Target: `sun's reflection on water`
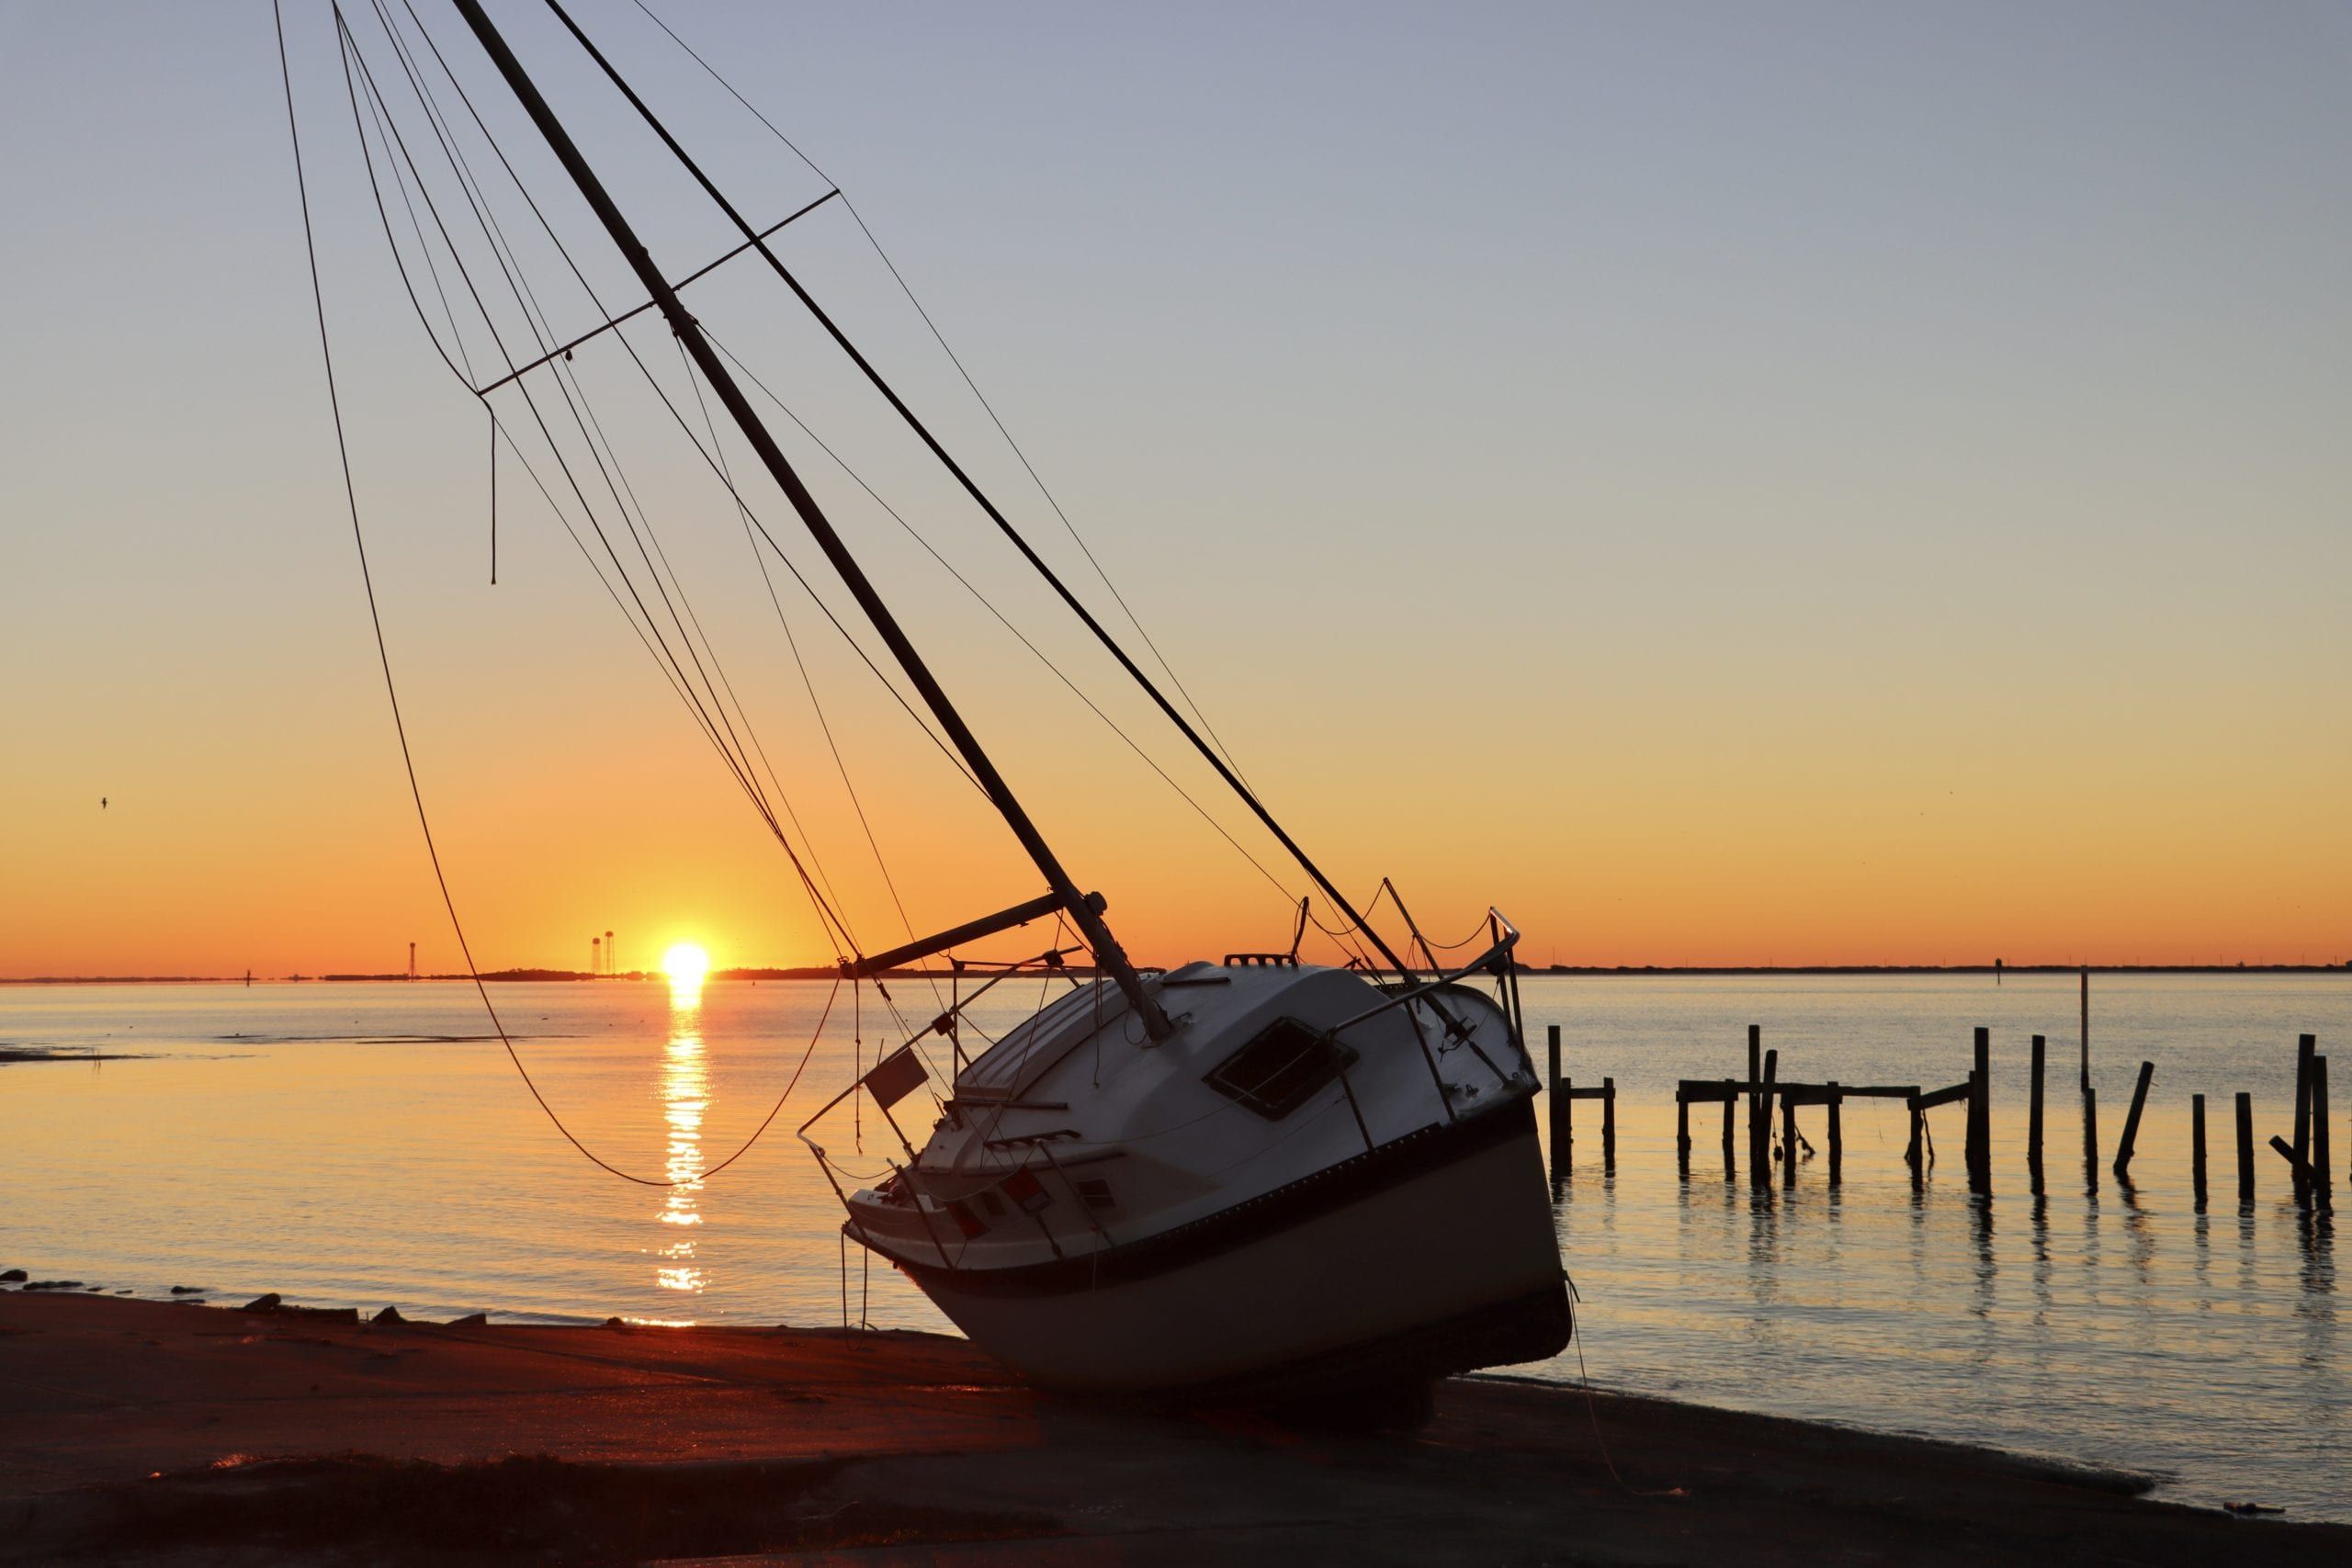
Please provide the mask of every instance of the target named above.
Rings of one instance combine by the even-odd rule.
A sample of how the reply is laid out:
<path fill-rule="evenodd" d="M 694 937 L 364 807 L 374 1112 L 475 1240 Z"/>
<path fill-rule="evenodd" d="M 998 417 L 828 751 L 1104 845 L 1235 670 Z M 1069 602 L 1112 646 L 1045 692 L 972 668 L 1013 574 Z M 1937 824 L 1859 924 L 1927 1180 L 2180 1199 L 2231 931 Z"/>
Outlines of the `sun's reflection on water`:
<path fill-rule="evenodd" d="M 708 1101 L 708 1071 L 702 1034 L 701 986 L 699 977 L 673 979 L 671 989 L 671 1019 L 661 1078 L 661 1098 L 667 1135 L 665 1172 L 673 1184 L 666 1189 L 659 1221 L 675 1229 L 657 1252 L 656 1284 L 661 1290 L 698 1294 L 707 1286 L 707 1273 L 696 1261 L 696 1230 L 704 1220 L 697 1202 L 703 1181 L 694 1179 L 704 1168 L 702 1129 Z"/>

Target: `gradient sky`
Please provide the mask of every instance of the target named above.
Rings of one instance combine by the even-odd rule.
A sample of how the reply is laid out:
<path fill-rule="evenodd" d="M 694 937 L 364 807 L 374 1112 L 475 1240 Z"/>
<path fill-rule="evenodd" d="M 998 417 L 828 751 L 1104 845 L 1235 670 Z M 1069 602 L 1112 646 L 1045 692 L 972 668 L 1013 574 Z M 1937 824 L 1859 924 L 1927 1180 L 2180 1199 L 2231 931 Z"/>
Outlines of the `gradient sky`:
<path fill-rule="evenodd" d="M 848 189 L 1262 793 L 1351 891 L 1391 874 L 1442 939 L 1500 904 L 1542 963 L 2338 961 L 2352 953 L 2352 12 L 2340 6 L 777 6 L 669 2 L 656 6 Z M 326 416 L 267 5 L 0 5 L 0 975 L 332 971 L 456 966 L 384 704 Z M 324 6 L 289 0 L 295 73 L 353 458 L 421 779 L 481 961 L 585 966 L 590 932 L 617 929 L 625 964 L 691 937 L 725 964 L 830 957 L 781 858 L 539 502 L 503 473 L 501 586 L 486 584 L 485 419 L 425 344 L 375 227 Z M 1161 962 L 1285 941 L 1283 900 L 816 457 L 814 483 L 1073 868 L 1138 956 Z M 577 362 L 642 477 L 681 574 L 869 948 L 903 936 L 815 728 L 734 514 L 607 348 Z M 737 262 L 689 302 L 1204 802 L 1204 776 L 891 429 L 772 282 Z M 820 624 L 786 601 L 909 914 L 926 930 L 1031 896 L 1037 874 Z M 837 207 L 788 231 L 783 252 L 1072 580 L 1102 592 Z M 529 3 L 492 6 L 675 276 L 730 240 Z M 620 0 L 575 7 L 754 218 L 771 220 L 824 189 Z M 612 299 L 631 291 L 503 101 L 490 112 Z M 449 13 L 418 4 L 463 74 L 495 93 Z M 772 492 L 752 498 L 814 578 L 822 567 Z M 1294 886 L 1234 807 L 1218 816 Z M 577 293 L 550 310 L 573 333 L 594 320 Z"/>

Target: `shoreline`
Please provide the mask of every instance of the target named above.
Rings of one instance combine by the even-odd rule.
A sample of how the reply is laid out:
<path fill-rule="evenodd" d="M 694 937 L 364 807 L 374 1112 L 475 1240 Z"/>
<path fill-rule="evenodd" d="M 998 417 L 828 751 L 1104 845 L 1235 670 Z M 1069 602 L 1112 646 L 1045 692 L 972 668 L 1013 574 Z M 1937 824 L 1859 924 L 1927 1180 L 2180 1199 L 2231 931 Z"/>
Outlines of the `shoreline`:
<path fill-rule="evenodd" d="M 0 1563 L 87 1552 L 130 1563 L 346 1560 L 423 1565 L 507 1560 L 603 1563 L 822 1550 L 860 1563 L 1013 1562 L 1711 1561 L 1809 1563 L 1847 1555 L 1919 1562 L 2317 1562 L 2352 1560 L 2352 1526 L 2247 1518 L 2145 1498 L 2146 1478 L 1986 1449 L 1563 1386 L 1502 1373 L 1445 1382 L 1427 1427 L 1385 1434 L 1277 1421 L 1246 1410 L 1170 1412 L 1050 1397 L 1025 1387 L 962 1340 L 905 1332 L 365 1322 L 353 1311 L 219 1307 L 75 1292 L 0 1293 L 0 1370 L 16 1416 L 0 1431 Z"/>
<path fill-rule="evenodd" d="M 1520 964 L 1521 976 L 1590 978 L 1760 977 L 1951 976 L 2352 976 L 2352 960 L 2318 963 L 2143 964 L 1874 964 L 1634 965 Z M 572 971 L 511 969 L 480 974 L 258 976 L 0 976 L 0 987 L 179 986 L 249 988 L 253 987 L 452 984 L 637 984 L 668 986 L 668 979 L 657 971 L 605 976 Z M 763 982 L 830 982 L 839 977 L 834 970 L 818 966 L 779 968 L 732 966 L 713 971 L 701 982 L 705 986 Z M 890 980 L 945 979 L 947 971 L 895 968 L 879 976 Z M 1061 972 L 1082 979 L 1099 974 L 1091 965 L 1069 964 Z"/>

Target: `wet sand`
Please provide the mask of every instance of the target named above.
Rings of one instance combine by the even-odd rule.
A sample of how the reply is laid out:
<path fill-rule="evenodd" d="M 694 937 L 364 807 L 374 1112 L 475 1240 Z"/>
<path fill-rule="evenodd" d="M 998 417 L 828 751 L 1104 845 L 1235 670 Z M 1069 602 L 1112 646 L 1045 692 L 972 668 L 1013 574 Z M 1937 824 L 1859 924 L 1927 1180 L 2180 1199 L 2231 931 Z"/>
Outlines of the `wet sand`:
<path fill-rule="evenodd" d="M 1159 1414 L 1053 1399 L 1026 1389 L 958 1339 L 835 1331 L 395 1325 L 73 1294 L 6 1292 L 0 1297 L 0 1562 L 251 1563 L 611 1563 L 719 1560 L 906 1568 L 914 1564 L 1949 1562 L 2185 1564 L 2352 1562 L 2352 1528 L 2243 1518 L 2145 1500 L 2132 1479 L 1978 1450 L 1502 1379 L 1455 1380 L 1440 1387 L 1434 1419 L 1414 1432 L 1326 1431 L 1239 1412 Z"/>

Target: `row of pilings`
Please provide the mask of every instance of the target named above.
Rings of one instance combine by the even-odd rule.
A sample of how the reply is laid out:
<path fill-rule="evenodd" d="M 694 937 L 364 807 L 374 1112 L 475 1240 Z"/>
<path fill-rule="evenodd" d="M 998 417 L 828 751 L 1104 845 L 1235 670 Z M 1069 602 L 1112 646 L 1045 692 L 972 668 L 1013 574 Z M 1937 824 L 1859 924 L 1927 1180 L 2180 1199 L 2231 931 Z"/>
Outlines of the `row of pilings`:
<path fill-rule="evenodd" d="M 1904 1158 L 1916 1186 L 1924 1182 L 1934 1157 L 1928 1113 L 1948 1106 L 1964 1107 L 1963 1152 L 1970 1190 L 1989 1198 L 1994 1190 L 1990 1030 L 1975 1028 L 1971 1066 L 1964 1078 L 1944 1087 L 1781 1080 L 1777 1050 L 1763 1047 L 1761 1025 L 1749 1024 L 1746 1077 L 1679 1080 L 1676 1090 L 1678 1172 L 1687 1181 L 1693 1163 L 1692 1107 L 1719 1106 L 1724 1180 L 1737 1181 L 1741 1169 L 1739 1112 L 1745 1108 L 1746 1173 L 1752 1187 L 1795 1186 L 1801 1156 L 1816 1152 L 1800 1126 L 1799 1110 L 1818 1107 L 1824 1114 L 1828 1182 L 1838 1185 L 1844 1175 L 1843 1107 L 1848 1099 L 1893 1099 L 1904 1101 L 1910 1120 Z M 2267 1145 L 2286 1163 L 2297 1205 L 2312 1211 L 2332 1211 L 2333 1178 L 2327 1058 L 2317 1052 L 2315 1034 L 2298 1037 L 2292 1135 L 2272 1135 Z M 1616 1088 L 1614 1077 L 1580 1086 L 1562 1071 L 1562 1026 L 1549 1025 L 1547 1043 L 1551 1173 L 1555 1187 L 1566 1181 L 1572 1165 L 1577 1100 L 1600 1102 L 1605 1174 L 1616 1173 Z M 2033 1196 L 2045 1194 L 2046 1039 L 2032 1035 L 2026 1165 Z M 2127 1182 L 2155 1073 L 2154 1063 L 2143 1060 L 2110 1167 L 2117 1179 Z M 2254 1202 L 2256 1185 L 2255 1108 L 2249 1092 L 2234 1093 L 2236 1179 L 2240 1203 Z M 2210 1197 L 2206 1095 L 2190 1096 L 2190 1168 L 2194 1201 L 2201 1210 Z M 2096 1191 L 2100 1164 L 2097 1095 L 2089 1081 L 2086 1055 L 2079 1088 L 2086 1182 Z"/>

